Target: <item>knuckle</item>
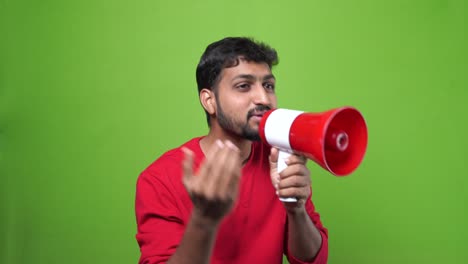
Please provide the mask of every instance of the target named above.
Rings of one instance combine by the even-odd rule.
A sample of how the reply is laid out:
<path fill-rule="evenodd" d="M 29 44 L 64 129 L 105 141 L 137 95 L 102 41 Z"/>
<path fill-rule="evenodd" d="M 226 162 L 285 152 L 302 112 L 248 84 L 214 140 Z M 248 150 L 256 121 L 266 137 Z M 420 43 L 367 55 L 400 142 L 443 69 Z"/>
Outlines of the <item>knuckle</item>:
<path fill-rule="evenodd" d="M 284 197 L 292 196 L 289 194 L 291 193 L 289 189 L 280 189 L 278 193 L 279 193 L 279 196 Z"/>
<path fill-rule="evenodd" d="M 300 173 L 302 169 L 301 165 L 299 164 L 294 164 L 292 167 L 291 165 L 292 169 L 292 173 L 295 174 L 300 174 Z"/>
<path fill-rule="evenodd" d="M 191 188 L 189 190 L 190 192 L 197 196 L 199 196 L 201 193 L 201 191 L 199 187 L 197 186 L 192 186 L 194 185 L 190 186 Z"/>
<path fill-rule="evenodd" d="M 192 188 L 190 181 L 187 179 L 183 179 L 182 181 L 185 188 L 185 189 L 189 190 L 193 189 Z"/>
<path fill-rule="evenodd" d="M 300 176 L 296 176 L 294 179 L 294 186 L 297 187 L 301 186 L 302 184 L 302 180 Z"/>
<path fill-rule="evenodd" d="M 277 192 L 278 196 L 283 197 L 284 195 L 284 189 L 279 189 Z"/>
<path fill-rule="evenodd" d="M 204 197 L 208 200 L 215 200 L 216 196 L 214 192 L 210 191 L 208 191 L 204 193 Z"/>

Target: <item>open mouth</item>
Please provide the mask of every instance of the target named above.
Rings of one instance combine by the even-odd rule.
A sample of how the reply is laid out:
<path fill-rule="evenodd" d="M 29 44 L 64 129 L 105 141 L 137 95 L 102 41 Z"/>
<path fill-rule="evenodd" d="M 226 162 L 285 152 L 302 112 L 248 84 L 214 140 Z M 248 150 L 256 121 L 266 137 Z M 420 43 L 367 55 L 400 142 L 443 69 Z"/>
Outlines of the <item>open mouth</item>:
<path fill-rule="evenodd" d="M 260 121 L 263 117 L 266 112 L 256 112 L 252 114 L 251 114 L 249 118 L 250 119 L 252 119 L 256 121 L 256 122 L 260 122 Z"/>
<path fill-rule="evenodd" d="M 260 120 L 271 108 L 267 106 L 261 105 L 263 106 L 258 106 L 250 110 L 249 111 L 248 115 L 248 119 L 252 118 L 256 120 Z"/>
<path fill-rule="evenodd" d="M 250 117 L 262 118 L 263 116 L 266 112 L 254 112 Z"/>

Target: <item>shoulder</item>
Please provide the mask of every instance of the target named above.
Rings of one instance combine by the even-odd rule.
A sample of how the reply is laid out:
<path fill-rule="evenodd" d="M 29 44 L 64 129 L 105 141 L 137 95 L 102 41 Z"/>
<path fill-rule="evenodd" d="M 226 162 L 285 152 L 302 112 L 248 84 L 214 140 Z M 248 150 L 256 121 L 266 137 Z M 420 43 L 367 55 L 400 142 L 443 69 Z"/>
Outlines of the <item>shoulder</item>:
<path fill-rule="evenodd" d="M 200 139 L 199 137 L 192 139 L 177 147 L 169 150 L 164 153 L 158 158 L 154 161 L 146 168 L 142 172 L 139 177 L 148 177 L 152 178 L 155 177 L 160 180 L 164 180 L 168 177 L 173 178 L 182 173 L 182 162 L 184 158 L 184 155 L 182 151 L 182 147 L 185 147 L 195 152 L 197 151 L 196 148 Z"/>

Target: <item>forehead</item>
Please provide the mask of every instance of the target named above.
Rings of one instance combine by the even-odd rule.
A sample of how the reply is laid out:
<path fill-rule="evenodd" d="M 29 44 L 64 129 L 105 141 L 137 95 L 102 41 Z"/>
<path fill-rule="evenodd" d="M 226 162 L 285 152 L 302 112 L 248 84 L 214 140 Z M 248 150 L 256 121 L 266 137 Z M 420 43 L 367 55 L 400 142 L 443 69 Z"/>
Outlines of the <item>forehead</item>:
<path fill-rule="evenodd" d="M 220 78 L 221 82 L 226 81 L 232 80 L 240 75 L 250 75 L 261 78 L 268 75 L 272 75 L 271 70 L 267 63 L 260 63 L 249 61 L 243 59 L 239 59 L 239 63 L 232 67 L 225 68 L 221 71 Z"/>

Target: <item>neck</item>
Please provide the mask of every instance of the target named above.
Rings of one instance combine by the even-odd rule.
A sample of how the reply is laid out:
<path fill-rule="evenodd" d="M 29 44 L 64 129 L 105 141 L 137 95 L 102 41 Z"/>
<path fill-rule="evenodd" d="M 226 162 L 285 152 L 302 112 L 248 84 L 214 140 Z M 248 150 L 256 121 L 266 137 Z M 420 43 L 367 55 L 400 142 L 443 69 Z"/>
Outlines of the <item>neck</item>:
<path fill-rule="evenodd" d="M 240 151 L 241 160 L 245 163 L 245 161 L 249 158 L 251 150 L 251 146 L 252 142 L 249 140 L 242 138 L 238 136 L 219 131 L 215 128 L 211 128 L 209 133 L 206 137 L 202 138 L 200 142 L 200 146 L 206 157 L 206 155 L 216 140 L 227 141 L 225 140 L 230 140 Z"/>

